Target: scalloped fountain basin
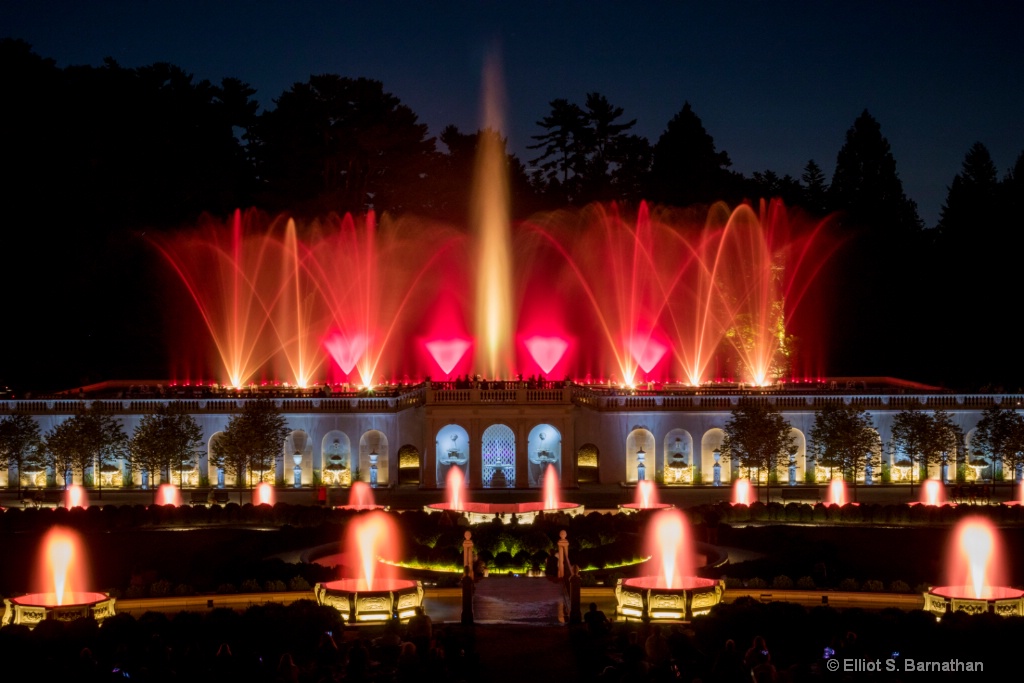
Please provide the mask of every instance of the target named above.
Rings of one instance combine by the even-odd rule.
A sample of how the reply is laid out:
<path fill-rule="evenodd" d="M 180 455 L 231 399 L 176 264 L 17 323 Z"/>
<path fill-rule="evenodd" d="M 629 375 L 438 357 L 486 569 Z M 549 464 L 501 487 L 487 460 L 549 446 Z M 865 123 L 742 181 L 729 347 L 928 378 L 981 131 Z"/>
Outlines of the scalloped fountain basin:
<path fill-rule="evenodd" d="M 665 503 L 641 504 L 633 502 L 635 503 L 618 504 L 618 508 L 621 512 L 628 513 L 633 513 L 643 511 L 648 511 L 670 509 L 674 508 L 673 504 Z"/>
<path fill-rule="evenodd" d="M 615 588 L 618 614 L 627 619 L 640 619 L 658 621 L 676 621 L 689 619 L 708 613 L 712 607 L 722 601 L 724 592 L 724 581 L 693 576 L 682 576 L 677 586 L 667 587 L 662 576 L 642 576 L 628 579 L 619 579 Z"/>
<path fill-rule="evenodd" d="M 114 615 L 115 599 L 105 593 L 97 592 L 75 592 L 65 593 L 61 602 L 55 593 L 49 593 L 31 593 L 4 600 L 6 609 L 1 625 L 20 624 L 32 627 L 45 620 L 69 621 L 80 618 L 93 618 L 99 621 Z"/>
<path fill-rule="evenodd" d="M 497 516 L 505 523 L 510 523 L 514 514 L 520 524 L 528 524 L 533 522 L 539 513 L 551 514 L 562 513 L 572 516 L 583 514 L 585 506 L 570 502 L 559 502 L 554 508 L 541 501 L 520 503 L 496 503 L 464 502 L 453 508 L 450 503 L 436 503 L 425 506 L 424 511 L 428 512 L 455 512 L 465 514 L 470 524 L 485 523 L 491 521 Z"/>
<path fill-rule="evenodd" d="M 351 623 L 379 621 L 386 621 L 396 617 L 403 620 L 412 617 L 416 607 L 421 605 L 424 592 L 420 581 L 385 577 L 378 577 L 373 580 L 371 589 L 364 579 L 348 578 L 315 584 L 314 593 L 319 604 L 337 609 L 346 621 Z"/>
<path fill-rule="evenodd" d="M 985 586 L 978 596 L 972 586 L 936 586 L 924 594 L 925 604 L 923 608 L 939 617 L 949 612 L 965 612 L 971 614 L 977 614 L 989 612 L 1002 616 L 1024 616 L 1024 590 L 1002 586 Z"/>
<path fill-rule="evenodd" d="M 1002 616 L 1024 616 L 1024 590 L 1011 587 L 1005 585 L 1008 575 L 1003 544 L 998 530 L 989 519 L 975 516 L 963 518 L 955 528 L 946 565 L 946 572 L 948 584 L 931 588 L 924 595 L 924 609 L 940 618 L 949 612 L 964 612 L 969 614 L 992 613 Z"/>

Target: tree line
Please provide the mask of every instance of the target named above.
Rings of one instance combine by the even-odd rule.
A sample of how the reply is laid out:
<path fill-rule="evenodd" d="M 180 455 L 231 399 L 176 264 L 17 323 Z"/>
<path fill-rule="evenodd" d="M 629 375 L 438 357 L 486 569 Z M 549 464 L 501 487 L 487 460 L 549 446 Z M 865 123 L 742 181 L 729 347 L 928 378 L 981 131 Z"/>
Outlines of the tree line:
<path fill-rule="evenodd" d="M 964 433 L 948 412 L 938 409 L 930 412 L 917 409 L 902 410 L 894 416 L 889 447 L 900 455 L 894 466 L 909 468 L 910 486 L 926 477 L 927 467 L 938 467 L 944 475 L 959 482 L 965 480 L 968 467 L 986 468 L 993 477 L 1000 471 L 1020 480 L 1024 463 L 1024 415 L 1013 409 L 993 405 L 984 412 L 975 429 L 968 452 Z M 880 473 L 883 482 L 888 484 L 891 466 L 883 461 L 883 445 L 873 425 L 870 413 L 852 403 L 836 402 L 816 410 L 806 450 L 807 460 L 829 470 L 830 478 L 839 477 L 855 485 L 861 475 Z M 733 411 L 724 428 L 725 437 L 721 445 L 722 457 L 753 473 L 760 480 L 759 472 L 767 473 L 769 487 L 780 468 L 790 465 L 798 450 L 792 427 L 775 405 L 744 398 Z M 954 472 L 946 469 L 955 465 Z"/>
<path fill-rule="evenodd" d="M 252 206 L 305 219 L 333 212 L 411 214 L 464 225 L 480 131 L 463 131 L 449 124 L 435 138 L 413 110 L 376 80 L 332 74 L 313 75 L 265 103 L 250 85 L 228 76 L 215 85 L 166 62 L 129 69 L 108 58 L 101 66 L 57 66 L 21 40 L 0 39 L 0 84 L 7 104 L 0 112 L 5 217 L 41 259 L 15 259 L 12 276 L 28 280 L 44 276 L 67 286 L 69 296 L 83 297 L 138 277 L 150 283 L 125 294 L 134 321 L 123 321 L 110 309 L 69 306 L 74 328 L 89 330 L 83 355 L 128 339 L 145 349 L 161 349 L 160 325 L 147 305 L 161 288 L 151 275 L 151 255 L 133 238 L 141 232 L 191 226 L 203 212 L 226 217 L 235 208 Z M 830 374 L 910 376 L 953 386 L 1015 386 L 1024 381 L 1019 369 L 991 361 L 992 334 L 979 329 L 982 322 L 1007 318 L 1005 293 L 1014 290 L 1012 239 L 1024 216 L 1024 151 L 1010 169 L 999 171 L 981 141 L 966 152 L 961 172 L 952 177 L 938 226 L 925 226 L 902 184 L 892 150 L 879 122 L 864 109 L 846 132 L 829 180 L 822 163 L 810 158 L 799 178 L 767 169 L 746 176 L 731 169 L 729 153 L 719 149 L 694 108 L 686 101 L 654 142 L 634 133 L 636 121 L 598 92 L 589 92 L 581 103 L 558 97 L 537 120 L 528 159 L 506 153 L 513 217 L 599 201 L 635 206 L 642 200 L 686 208 L 778 198 L 815 216 L 835 215 L 834 230 L 844 242 L 828 286 L 845 299 L 842 314 L 829 322 Z M 942 362 L 956 356 L 971 359 L 972 368 Z M 109 361 L 106 376 L 130 372 Z M 894 350 L 888 354 L 870 352 L 880 342 Z M 153 354 L 152 368 L 167 363 Z M 60 342 L 44 340 L 58 353 Z"/>
<path fill-rule="evenodd" d="M 202 430 L 194 418 L 179 403 L 171 402 L 142 417 L 131 435 L 126 434 L 120 421 L 102 410 L 97 403 L 88 408 L 83 402 L 76 413 L 43 434 L 35 420 L 27 414 L 17 413 L 0 420 L 0 466 L 17 472 L 16 488 L 20 491 L 23 474 L 35 472 L 52 473 L 54 485 L 67 487 L 75 476 L 95 486 L 102 486 L 102 478 L 120 471 L 119 463 L 124 462 L 128 471 L 168 483 L 174 473 L 192 472 L 206 448 Z M 269 398 L 248 401 L 241 412 L 230 417 L 223 431 L 210 444 L 210 462 L 241 482 L 247 473 L 261 482 L 265 473 L 272 470 L 289 431 L 284 417 Z"/>

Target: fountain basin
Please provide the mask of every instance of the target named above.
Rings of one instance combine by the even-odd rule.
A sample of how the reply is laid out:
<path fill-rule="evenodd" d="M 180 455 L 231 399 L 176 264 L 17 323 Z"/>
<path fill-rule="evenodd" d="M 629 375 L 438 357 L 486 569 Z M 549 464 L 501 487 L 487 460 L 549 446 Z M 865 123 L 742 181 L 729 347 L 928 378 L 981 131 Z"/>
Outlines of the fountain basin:
<path fill-rule="evenodd" d="M 964 612 L 970 614 L 979 614 L 989 612 L 1003 616 L 1024 616 L 1024 590 L 999 586 L 984 586 L 979 598 L 972 586 L 937 586 L 924 593 L 924 610 L 933 613 L 939 618 L 948 612 Z"/>
<path fill-rule="evenodd" d="M 630 514 L 643 511 L 652 511 L 670 509 L 674 508 L 674 504 L 662 503 L 657 503 L 644 505 L 636 503 L 618 504 L 618 509 L 623 513 Z"/>
<path fill-rule="evenodd" d="M 680 586 L 667 587 L 661 576 L 642 576 L 617 581 L 615 592 L 617 604 L 617 615 L 627 620 L 634 619 L 657 621 L 680 621 L 707 614 L 713 606 L 718 604 L 724 599 L 725 581 L 692 576 L 683 577 Z"/>
<path fill-rule="evenodd" d="M 73 592 L 64 594 L 62 604 L 58 604 L 57 596 L 53 593 L 32 593 L 4 600 L 6 610 L 0 625 L 22 624 L 31 628 L 46 620 L 70 621 L 81 618 L 92 618 L 99 622 L 115 614 L 115 599 L 106 593 L 96 592 Z"/>
<path fill-rule="evenodd" d="M 339 580 L 315 584 L 314 593 L 318 604 L 336 609 L 341 613 L 345 621 L 351 623 L 385 621 L 395 618 L 406 620 L 415 614 L 415 608 L 422 605 L 424 590 L 420 581 L 390 578 L 378 578 L 373 581 L 371 588 L 364 579 L 345 578 Z"/>
<path fill-rule="evenodd" d="M 448 503 L 435 503 L 424 507 L 424 512 L 454 512 L 465 515 L 470 524 L 478 524 L 493 521 L 496 516 L 504 523 L 510 523 L 514 514 L 520 524 L 532 524 L 540 513 L 549 514 L 566 514 L 570 516 L 580 515 L 584 513 L 584 505 L 568 502 L 561 502 L 555 507 L 549 507 L 543 502 L 535 501 L 534 502 L 501 504 L 493 503 L 464 502 L 455 509 Z"/>

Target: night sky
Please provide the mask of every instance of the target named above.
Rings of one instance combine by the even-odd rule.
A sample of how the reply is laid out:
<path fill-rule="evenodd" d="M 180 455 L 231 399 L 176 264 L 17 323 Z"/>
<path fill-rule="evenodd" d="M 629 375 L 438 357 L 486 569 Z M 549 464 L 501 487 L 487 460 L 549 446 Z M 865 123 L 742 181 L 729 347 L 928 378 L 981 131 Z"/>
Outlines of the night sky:
<path fill-rule="evenodd" d="M 638 121 L 635 131 L 655 143 L 670 118 L 689 100 L 719 148 L 729 153 L 735 170 L 747 174 L 768 169 L 798 177 L 808 159 L 815 159 L 830 178 L 847 129 L 863 108 L 871 111 L 891 144 L 905 188 L 928 227 L 935 225 L 949 185 L 970 146 L 978 140 L 988 147 L 1002 175 L 1024 148 L 1024 53 L 1019 40 L 1024 4 L 1008 2 L 751 2 L 747 3 L 617 2 L 271 2 L 262 0 L 205 2 L 7 0 L 0 4 L 0 35 L 24 40 L 60 66 L 101 63 L 108 55 L 127 68 L 167 61 L 214 83 L 229 75 L 251 83 L 264 107 L 293 83 L 322 72 L 377 79 L 419 115 L 435 136 L 450 122 L 469 132 L 478 126 L 481 71 L 487 55 L 496 51 L 504 65 L 507 130 L 513 150 L 526 162 L 535 154 L 525 149 L 552 99 L 563 98 L 582 104 L 587 92 L 598 91 Z"/>

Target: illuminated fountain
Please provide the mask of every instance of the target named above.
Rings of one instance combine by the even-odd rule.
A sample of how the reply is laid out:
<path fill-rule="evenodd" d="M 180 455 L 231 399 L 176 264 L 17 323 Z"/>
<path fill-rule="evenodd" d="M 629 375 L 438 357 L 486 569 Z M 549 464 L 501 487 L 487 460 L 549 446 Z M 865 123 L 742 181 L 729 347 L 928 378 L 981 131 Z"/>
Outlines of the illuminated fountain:
<path fill-rule="evenodd" d="M 65 490 L 64 499 L 65 507 L 69 510 L 76 507 L 83 508 L 87 508 L 89 505 L 87 493 L 83 486 L 77 484 L 73 484 Z"/>
<path fill-rule="evenodd" d="M 77 532 L 63 527 L 53 527 L 44 535 L 40 555 L 39 570 L 36 574 L 37 591 L 14 598 L 5 599 L 5 611 L 1 625 L 20 624 L 33 627 L 44 620 L 70 621 L 79 618 L 93 618 L 99 621 L 114 615 L 115 599 L 104 593 L 82 590 L 88 582 L 86 575 L 86 561 L 83 542 Z"/>
<path fill-rule="evenodd" d="M 837 478 L 830 481 L 828 489 L 829 490 L 827 505 L 843 506 L 848 503 L 846 484 L 842 479 Z"/>
<path fill-rule="evenodd" d="M 1002 504 L 1011 506 L 1020 505 L 1024 505 L 1024 479 L 1016 486 L 1017 492 L 1017 498 L 1006 501 Z"/>
<path fill-rule="evenodd" d="M 499 209 L 507 198 L 491 183 L 482 183 L 472 232 L 428 225 L 414 218 L 332 217 L 305 225 L 252 212 L 238 213 L 227 225 L 210 224 L 192 233 L 160 237 L 158 246 L 191 298 L 186 316 L 199 316 L 201 324 L 177 329 L 205 329 L 218 359 L 184 358 L 179 372 L 220 392 L 275 384 L 291 387 L 332 386 L 348 392 L 388 383 L 471 374 L 498 380 L 522 374 L 632 387 L 647 382 L 695 386 L 724 381 L 761 386 L 817 373 L 816 358 L 806 357 L 806 367 L 795 366 L 791 336 L 812 339 L 813 300 L 806 301 L 810 285 L 830 254 L 821 227 L 790 216 L 779 202 L 731 209 L 716 204 L 700 222 L 643 203 L 635 215 L 625 215 L 613 206 L 596 205 L 577 212 L 554 212 L 512 227 Z M 207 345 L 190 338 L 181 348 L 203 350 Z M 682 477 L 684 458 L 671 473 Z M 480 173 L 489 173 L 490 164 L 482 160 Z"/>
<path fill-rule="evenodd" d="M 384 506 L 378 505 L 375 500 L 373 489 L 368 483 L 361 481 L 357 481 L 352 484 L 349 493 L 349 500 L 347 505 L 339 506 L 339 509 L 360 511 L 388 509 Z"/>
<path fill-rule="evenodd" d="M 156 505 L 171 505 L 177 507 L 182 505 L 182 499 L 180 491 L 177 487 L 172 484 L 164 483 L 159 486 L 156 495 Z"/>
<path fill-rule="evenodd" d="M 964 612 L 972 614 L 990 612 L 1004 616 L 1024 616 L 1024 591 L 1006 586 L 1006 560 L 999 535 L 992 522 L 982 517 L 967 517 L 955 527 L 953 540 L 946 565 L 948 584 L 931 588 L 924 596 L 924 609 L 940 617 L 949 612 Z"/>
<path fill-rule="evenodd" d="M 655 510 L 666 509 L 675 507 L 667 503 L 661 503 L 658 498 L 658 492 L 655 482 L 650 480 L 642 480 L 637 482 L 635 502 L 619 505 L 619 509 L 624 512 L 634 512 L 644 510 Z"/>
<path fill-rule="evenodd" d="M 650 556 L 649 564 L 658 573 L 625 579 L 619 579 L 616 586 L 617 614 L 628 619 L 683 620 L 707 613 L 715 605 L 723 601 L 724 581 L 695 576 L 695 556 L 692 539 L 683 513 L 675 509 L 656 512 L 650 520 L 647 532 L 647 545 Z"/>
<path fill-rule="evenodd" d="M 750 479 L 746 478 L 740 478 L 735 481 L 733 485 L 733 493 L 731 505 L 750 505 L 757 500 L 756 492 Z"/>
<path fill-rule="evenodd" d="M 276 498 L 276 493 L 273 487 L 266 482 L 260 482 L 253 491 L 252 496 L 252 501 L 253 505 L 267 505 L 274 506 Z"/>
<path fill-rule="evenodd" d="M 355 516 L 349 524 L 345 552 L 338 556 L 317 560 L 321 564 L 339 564 L 344 577 L 339 580 L 315 584 L 314 591 L 318 604 L 336 609 L 343 615 L 344 620 L 351 623 L 385 621 L 395 618 L 408 619 L 423 600 L 422 582 L 398 578 L 394 566 L 387 563 L 397 561 L 399 553 L 395 540 L 399 537 L 395 521 L 383 512 L 373 511 Z"/>
<path fill-rule="evenodd" d="M 911 502 L 910 505 L 940 506 L 953 505 L 955 504 L 946 500 L 945 486 L 940 480 L 934 479 L 928 479 L 921 483 L 920 501 Z"/>
<path fill-rule="evenodd" d="M 506 523 L 510 523 L 514 515 L 519 523 L 532 523 L 539 514 L 565 514 L 572 516 L 583 514 L 584 506 L 580 504 L 560 501 L 558 474 L 553 465 L 547 465 L 544 476 L 543 500 L 539 501 L 519 503 L 488 503 L 468 501 L 463 475 L 460 467 L 452 467 L 449 471 L 447 479 L 447 502 L 430 504 L 423 509 L 427 512 L 455 512 L 464 515 L 471 525 L 492 521 L 497 518 Z"/>

